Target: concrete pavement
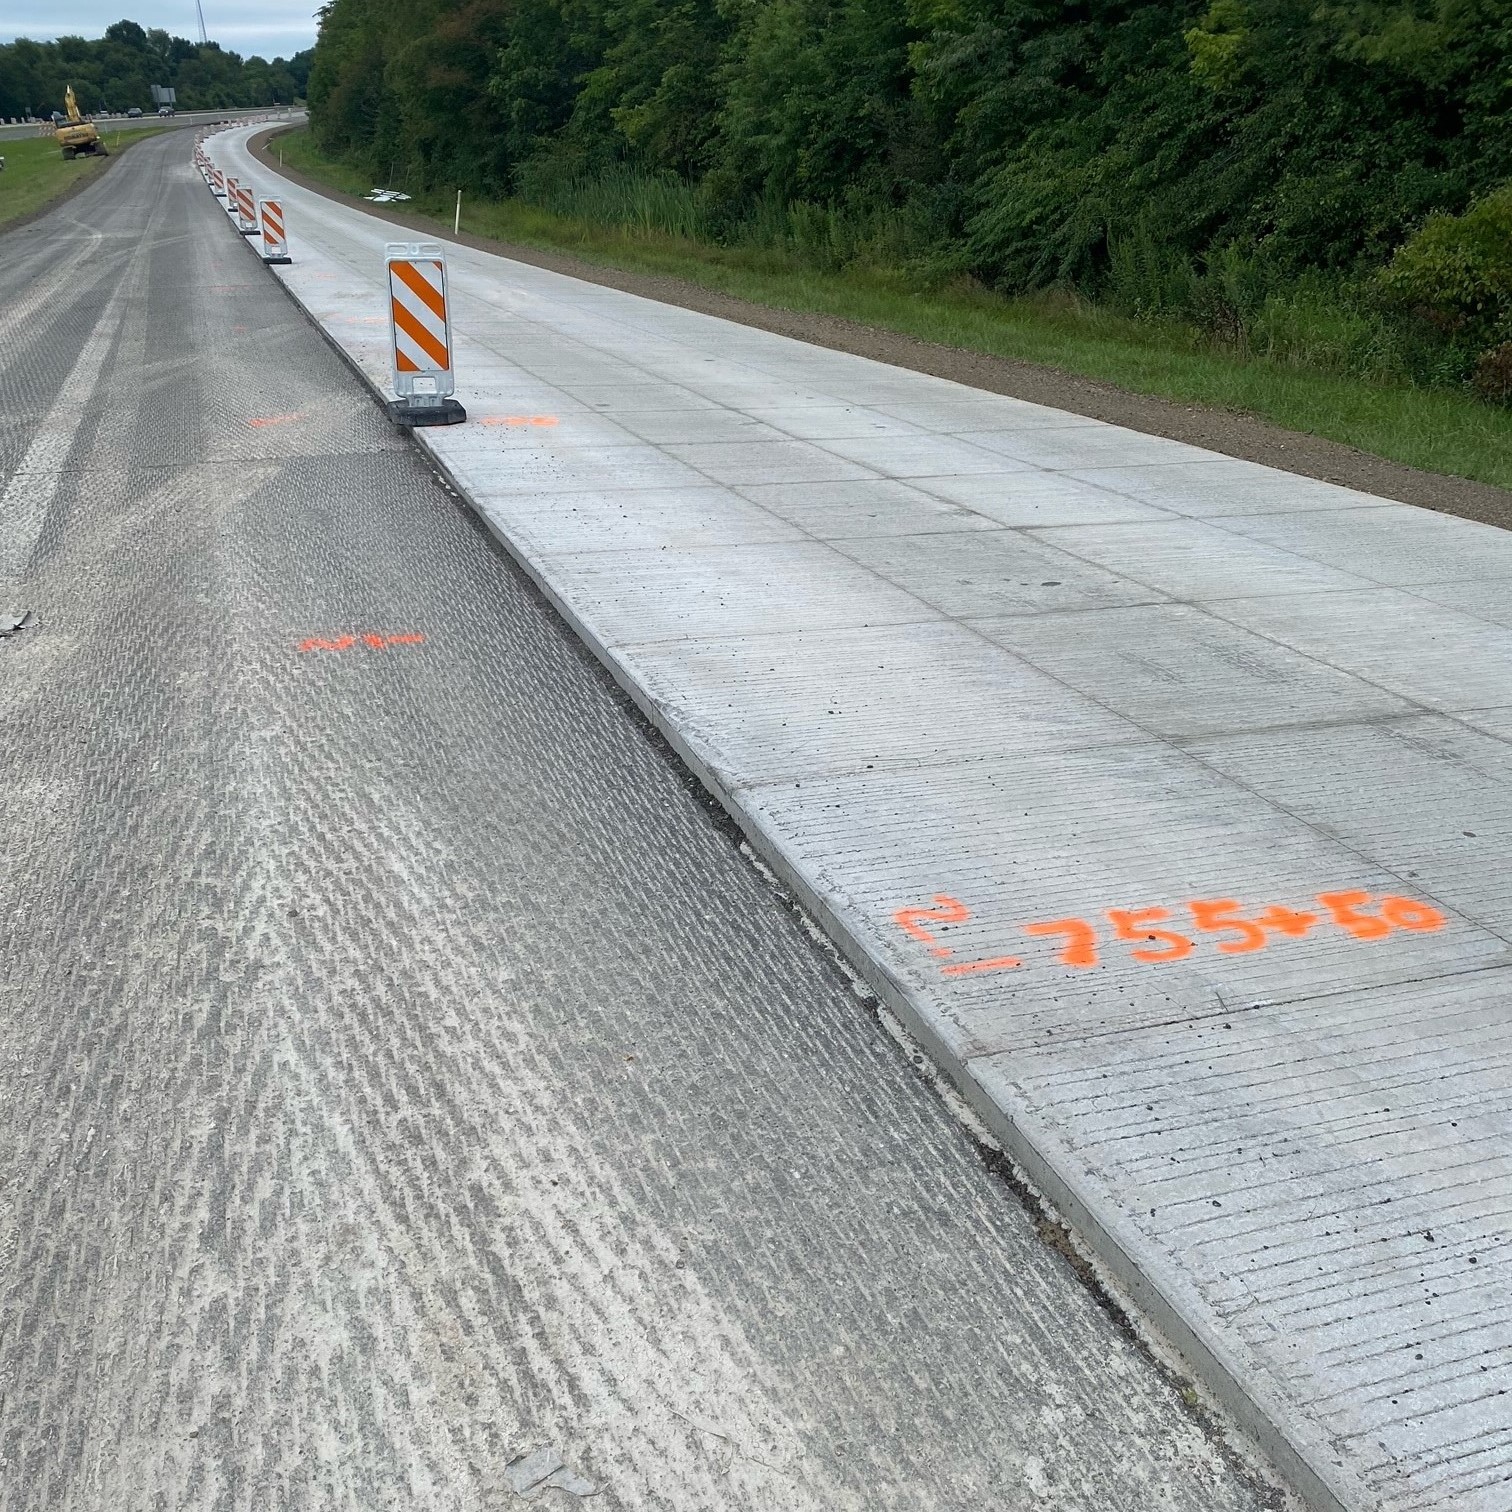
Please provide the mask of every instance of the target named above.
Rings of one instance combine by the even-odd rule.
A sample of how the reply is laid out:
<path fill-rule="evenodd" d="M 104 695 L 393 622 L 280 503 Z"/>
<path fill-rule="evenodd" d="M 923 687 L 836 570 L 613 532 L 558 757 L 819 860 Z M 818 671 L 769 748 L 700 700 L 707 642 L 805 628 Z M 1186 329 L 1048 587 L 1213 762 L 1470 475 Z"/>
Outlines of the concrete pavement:
<path fill-rule="evenodd" d="M 149 140 L 65 206 L 0 242 L 0 609 L 29 607 L 39 624 L 0 639 L 0 1071 L 0 1508 L 5 1512 L 503 1512 L 520 1504 L 689 1512 L 979 1511 L 1258 1512 L 1276 1499 L 1251 1483 L 1037 1227 L 667 750 L 249 254 L 189 168 L 185 139 Z"/>
<path fill-rule="evenodd" d="M 1512 1507 L 1512 973 L 1508 838 L 1512 822 L 1512 539 L 1501 532 L 887 367 L 454 247 L 449 262 L 466 425 L 419 438 L 437 460 L 1145 1310 L 1319 1506 L 1496 1512 Z M 283 183 L 295 264 L 277 276 L 377 388 L 389 377 L 380 252 L 395 230 Z M 233 132 L 211 144 L 220 162 L 256 181 L 268 173 Z"/>

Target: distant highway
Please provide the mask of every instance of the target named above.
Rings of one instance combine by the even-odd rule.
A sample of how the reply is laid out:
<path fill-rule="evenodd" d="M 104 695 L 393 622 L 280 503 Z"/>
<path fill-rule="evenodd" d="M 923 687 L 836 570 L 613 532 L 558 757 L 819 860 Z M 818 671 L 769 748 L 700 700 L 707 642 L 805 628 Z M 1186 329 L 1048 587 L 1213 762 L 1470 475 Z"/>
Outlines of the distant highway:
<path fill-rule="evenodd" d="M 186 127 L 227 120 L 239 121 L 270 112 L 263 110 L 213 110 L 209 111 L 181 112 L 170 118 L 158 117 L 155 112 L 146 113 L 140 118 L 128 118 L 124 116 L 99 116 L 92 118 L 103 133 L 112 133 L 119 130 L 132 131 L 154 126 Z M 17 125 L 0 125 L 0 140 L 33 137 L 39 134 L 39 123 L 31 122 Z M 283 114 L 296 113 L 286 109 Z"/>

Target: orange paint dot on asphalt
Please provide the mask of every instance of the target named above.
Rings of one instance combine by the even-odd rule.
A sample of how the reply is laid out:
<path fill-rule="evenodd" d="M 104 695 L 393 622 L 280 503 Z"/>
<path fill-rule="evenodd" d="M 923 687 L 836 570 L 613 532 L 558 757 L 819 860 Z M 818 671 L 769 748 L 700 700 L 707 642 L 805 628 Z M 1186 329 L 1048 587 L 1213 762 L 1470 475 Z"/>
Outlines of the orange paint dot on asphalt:
<path fill-rule="evenodd" d="M 295 413 L 278 415 L 250 418 L 247 423 L 254 428 L 263 428 L 296 422 L 302 419 L 302 415 Z"/>
<path fill-rule="evenodd" d="M 298 647 L 300 653 L 315 651 L 344 651 L 352 649 L 360 643 L 371 649 L 385 649 L 392 646 L 424 644 L 426 637 L 422 634 L 413 632 L 387 636 L 374 632 L 364 632 L 360 635 L 346 634 L 330 637 L 310 637 L 301 642 Z"/>

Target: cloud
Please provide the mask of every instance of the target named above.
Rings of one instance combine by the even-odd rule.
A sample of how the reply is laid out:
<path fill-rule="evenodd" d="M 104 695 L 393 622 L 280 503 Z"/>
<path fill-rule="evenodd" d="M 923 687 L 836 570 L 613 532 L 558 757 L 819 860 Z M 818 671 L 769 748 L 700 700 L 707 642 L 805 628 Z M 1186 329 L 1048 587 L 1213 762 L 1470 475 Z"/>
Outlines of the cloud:
<path fill-rule="evenodd" d="M 37 6 L 18 12 L 7 6 L 5 20 L 0 25 L 0 43 L 21 36 L 47 41 L 62 35 L 102 36 L 107 26 L 125 15 L 147 28 L 160 27 L 177 36 L 198 40 L 198 21 L 193 0 L 113 0 L 72 0 L 64 12 Z M 316 29 L 314 14 L 316 0 L 202 0 L 209 39 L 243 55 L 286 56 L 313 45 Z"/>

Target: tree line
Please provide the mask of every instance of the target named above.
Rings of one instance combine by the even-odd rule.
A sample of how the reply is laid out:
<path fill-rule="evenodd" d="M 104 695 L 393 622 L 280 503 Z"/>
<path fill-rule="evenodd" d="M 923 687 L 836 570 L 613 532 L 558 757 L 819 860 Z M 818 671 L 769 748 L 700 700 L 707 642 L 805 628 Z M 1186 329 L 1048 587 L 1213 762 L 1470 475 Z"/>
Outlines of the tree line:
<path fill-rule="evenodd" d="M 1512 252 L 1494 229 L 1508 219 L 1512 181 L 1512 0 L 329 0 L 309 77 L 313 130 L 323 150 L 415 185 L 620 208 L 711 240 L 781 239 L 823 263 L 880 262 L 1013 293 L 1059 288 L 1142 315 L 1175 315 L 1235 339 L 1336 347 L 1342 362 L 1423 379 L 1462 381 L 1487 352 L 1512 338 Z M 615 184 L 639 190 L 590 201 L 580 191 Z"/>
<path fill-rule="evenodd" d="M 0 118 L 44 118 L 63 107 L 65 89 L 72 84 L 81 109 L 89 113 L 153 108 L 152 85 L 176 89 L 179 109 L 213 109 L 288 104 L 305 96 L 313 53 L 307 50 L 287 59 L 244 58 L 213 43 L 201 45 L 125 19 L 111 25 L 99 40 L 70 36 L 44 43 L 25 38 L 0 46 Z"/>

